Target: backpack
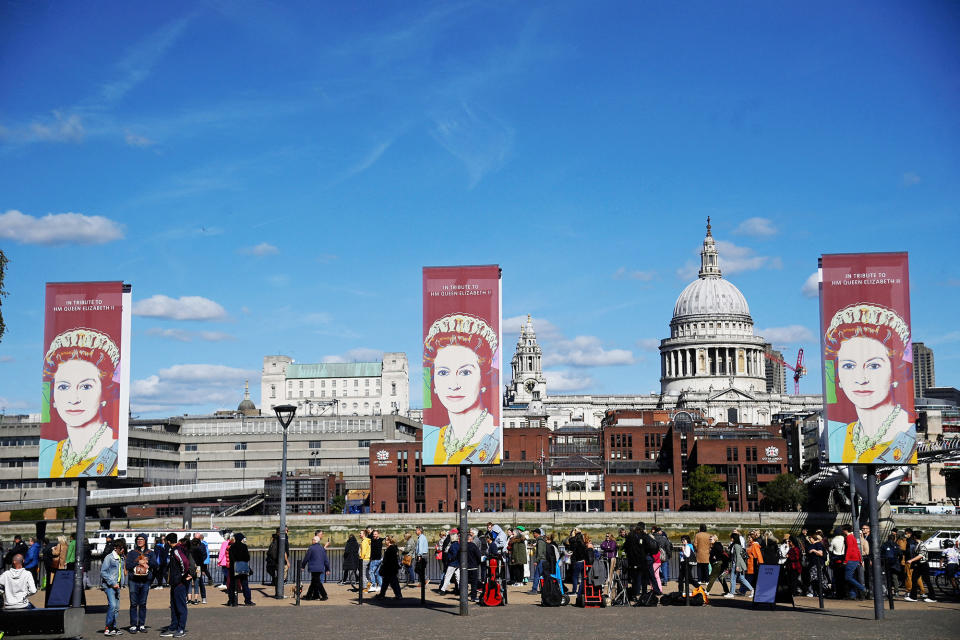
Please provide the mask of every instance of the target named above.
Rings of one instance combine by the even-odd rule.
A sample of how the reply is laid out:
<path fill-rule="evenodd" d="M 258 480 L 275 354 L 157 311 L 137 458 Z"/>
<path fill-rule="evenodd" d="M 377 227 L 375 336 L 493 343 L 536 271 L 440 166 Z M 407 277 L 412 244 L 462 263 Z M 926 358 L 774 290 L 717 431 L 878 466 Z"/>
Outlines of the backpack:
<path fill-rule="evenodd" d="M 659 599 L 655 593 L 651 590 L 641 594 L 635 606 L 640 607 L 656 607 L 659 603 Z M 662 596 L 665 598 L 668 596 Z"/>
<path fill-rule="evenodd" d="M 659 548 L 656 542 L 653 537 L 646 533 L 643 533 L 642 544 L 644 553 L 651 556 L 657 553 Z"/>
<path fill-rule="evenodd" d="M 542 581 L 541 592 L 541 604 L 545 607 L 557 607 L 569 604 L 569 596 L 563 593 L 562 585 L 553 575 L 545 576 Z"/>
<path fill-rule="evenodd" d="M 744 547 L 742 545 L 738 548 L 740 548 L 740 558 L 744 563 L 748 562 L 749 557 Z"/>
<path fill-rule="evenodd" d="M 661 546 L 666 553 L 668 557 L 672 556 L 674 551 L 672 543 L 665 534 L 662 538 L 663 542 Z"/>

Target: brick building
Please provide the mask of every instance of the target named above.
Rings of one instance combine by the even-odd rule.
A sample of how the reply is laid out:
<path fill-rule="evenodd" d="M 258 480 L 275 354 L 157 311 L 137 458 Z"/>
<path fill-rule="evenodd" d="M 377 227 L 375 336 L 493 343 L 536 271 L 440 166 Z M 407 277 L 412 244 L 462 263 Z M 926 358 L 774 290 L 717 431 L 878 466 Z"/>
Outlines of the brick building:
<path fill-rule="evenodd" d="M 758 510 L 764 484 L 787 470 L 787 444 L 776 426 L 710 424 L 699 411 L 669 410 L 608 410 L 599 429 L 582 425 L 568 425 L 551 430 L 543 426 L 504 429 L 504 462 L 498 467 L 475 467 L 468 478 L 467 501 L 471 510 L 582 511 L 659 511 L 683 509 L 689 498 L 685 483 L 689 472 L 699 465 L 711 465 L 724 489 L 729 511 Z M 370 451 L 371 510 L 375 512 L 456 512 L 459 479 L 457 467 L 422 466 L 419 442 L 386 442 Z"/>

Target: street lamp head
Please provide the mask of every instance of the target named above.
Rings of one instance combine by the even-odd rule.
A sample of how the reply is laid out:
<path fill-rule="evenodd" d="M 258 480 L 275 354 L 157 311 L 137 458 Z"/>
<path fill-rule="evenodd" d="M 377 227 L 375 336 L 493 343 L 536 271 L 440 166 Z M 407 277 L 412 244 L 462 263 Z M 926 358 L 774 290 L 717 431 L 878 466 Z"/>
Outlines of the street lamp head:
<path fill-rule="evenodd" d="M 296 412 L 296 406 L 292 405 L 279 405 L 274 408 L 277 418 L 284 430 L 286 430 L 291 422 Z"/>

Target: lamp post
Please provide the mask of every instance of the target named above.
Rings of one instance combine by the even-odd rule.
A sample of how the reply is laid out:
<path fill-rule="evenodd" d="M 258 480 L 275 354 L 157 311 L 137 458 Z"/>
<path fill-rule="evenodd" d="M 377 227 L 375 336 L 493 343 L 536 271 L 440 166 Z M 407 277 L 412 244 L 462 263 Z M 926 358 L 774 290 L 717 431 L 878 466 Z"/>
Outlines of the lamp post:
<path fill-rule="evenodd" d="M 280 487 L 280 522 L 278 534 L 278 566 L 275 597 L 279 599 L 283 599 L 285 576 L 284 572 L 285 566 L 284 562 L 287 546 L 286 521 L 286 487 L 287 465 L 287 430 L 296 412 L 296 405 L 279 405 L 274 408 L 278 420 L 282 427 L 283 433 L 281 478 Z"/>

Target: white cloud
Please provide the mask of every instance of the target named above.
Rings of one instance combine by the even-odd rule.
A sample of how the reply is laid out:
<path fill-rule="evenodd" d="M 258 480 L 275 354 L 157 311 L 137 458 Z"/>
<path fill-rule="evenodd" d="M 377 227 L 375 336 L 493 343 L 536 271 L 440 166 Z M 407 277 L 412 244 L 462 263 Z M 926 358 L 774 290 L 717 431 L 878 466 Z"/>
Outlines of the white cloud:
<path fill-rule="evenodd" d="M 629 279 L 647 282 L 652 281 L 656 276 L 656 271 L 629 270 L 625 267 L 621 266 L 614 274 L 614 279 Z"/>
<path fill-rule="evenodd" d="M 104 244 L 122 238 L 124 234 L 124 226 L 103 216 L 90 216 L 78 213 L 49 214 L 39 218 L 28 215 L 16 210 L 9 210 L 0 215 L 0 239 L 12 240 L 22 244 L 57 245 L 75 244 L 86 245 Z"/>
<path fill-rule="evenodd" d="M 243 383 L 248 380 L 254 388 L 259 384 L 259 372 L 221 365 L 201 364 L 182 364 L 159 370 L 156 374 L 131 382 L 131 402 L 135 411 L 161 411 L 174 409 L 179 412 L 186 407 L 207 407 L 211 405 L 234 408 L 243 397 Z"/>
<path fill-rule="evenodd" d="M 127 145 L 137 147 L 147 147 L 155 144 L 155 142 L 146 137 L 135 134 L 129 130 L 125 132 L 125 141 Z"/>
<path fill-rule="evenodd" d="M 646 351 L 658 351 L 660 344 L 660 339 L 652 338 L 645 338 L 637 340 L 636 345 L 642 349 Z"/>
<path fill-rule="evenodd" d="M 552 392 L 577 391 L 582 390 L 593 384 L 593 380 L 587 375 L 565 371 L 555 371 L 545 370 L 544 374 L 547 380 L 547 387 Z"/>
<path fill-rule="evenodd" d="M 198 296 L 183 296 L 178 299 L 174 299 L 164 295 L 158 294 L 144 300 L 137 301 L 133 306 L 133 314 L 138 316 L 170 319 L 177 320 L 199 320 L 208 321 L 225 319 L 227 314 L 224 308 L 219 304 L 209 299 Z"/>
<path fill-rule="evenodd" d="M 196 339 L 211 342 L 217 342 L 233 340 L 236 338 L 232 335 L 224 332 L 210 331 L 202 331 L 198 332 L 179 329 L 165 329 L 154 327 L 147 330 L 145 334 L 183 342 L 191 342 Z"/>
<path fill-rule="evenodd" d="M 751 217 L 741 222 L 734 231 L 735 234 L 759 237 L 766 237 L 778 234 L 778 231 L 774 226 L 770 219 L 761 217 Z"/>
<path fill-rule="evenodd" d="M 505 162 L 513 145 L 514 130 L 490 114 L 480 112 L 463 103 L 460 108 L 436 117 L 431 132 L 435 140 L 451 154 L 463 163 L 469 176 L 469 187 L 472 188 L 489 173 L 498 170 Z"/>
<path fill-rule="evenodd" d="M 541 317 L 531 317 L 534 331 L 538 339 L 545 339 L 549 340 L 562 337 L 562 333 L 553 323 L 546 319 Z M 527 315 L 522 314 L 503 319 L 501 329 L 504 336 L 515 336 L 520 334 L 520 327 L 525 325 L 527 321 Z"/>
<path fill-rule="evenodd" d="M 801 290 L 802 295 L 807 298 L 817 298 L 819 295 L 819 272 L 815 271 L 807 278 L 802 287 Z"/>
<path fill-rule="evenodd" d="M 774 345 L 781 344 L 808 343 L 814 342 L 815 339 L 813 333 L 807 328 L 801 325 L 791 325 L 783 327 L 773 327 L 755 330 L 756 335 L 762 337 Z"/>
<path fill-rule="evenodd" d="M 277 247 L 266 242 L 263 242 L 252 247 L 245 247 L 239 250 L 241 254 L 259 257 L 278 254 L 279 252 Z"/>
<path fill-rule="evenodd" d="M 921 177 L 916 173 L 911 171 L 903 174 L 902 179 L 902 184 L 906 187 L 910 187 L 915 185 L 921 182 Z"/>
<path fill-rule="evenodd" d="M 719 257 L 719 261 L 722 272 L 726 276 L 744 272 L 765 269 L 782 269 L 782 259 L 778 256 L 770 256 L 756 255 L 754 249 L 740 246 L 728 241 L 716 240 Z M 697 276 L 700 266 L 699 262 L 688 261 L 683 267 L 677 270 L 677 274 L 680 278 L 688 280 Z M 695 253 L 699 254 L 702 249 L 698 248 Z"/>
<path fill-rule="evenodd" d="M 323 264 L 327 264 L 332 262 L 338 259 L 338 256 L 336 254 L 324 253 L 318 255 L 316 259 L 319 263 Z"/>
<path fill-rule="evenodd" d="M 29 133 L 18 136 L 30 140 L 58 142 L 80 142 L 85 138 L 86 131 L 78 114 L 65 115 L 60 111 L 54 110 L 52 114 L 52 118 L 42 122 L 33 122 L 29 128 Z"/>
<path fill-rule="evenodd" d="M 20 400 L 15 400 L 4 397 L 0 397 L 0 409 L 2 409 L 6 412 L 13 410 L 20 410 L 27 409 L 31 406 L 27 402 Z"/>
<path fill-rule="evenodd" d="M 380 362 L 383 358 L 383 351 L 375 349 L 362 347 L 349 350 L 341 355 L 327 355 L 322 358 L 323 362 L 341 363 L 358 362 Z"/>
<path fill-rule="evenodd" d="M 13 362 L 15 361 L 15 358 L 11 356 L 7 355 L 3 355 L 1 356 L 0 357 L 0 363 L 4 363 Z"/>
<path fill-rule="evenodd" d="M 552 342 L 548 354 L 544 356 L 544 364 L 548 366 L 561 365 L 588 366 L 611 366 L 633 364 L 635 360 L 632 351 L 621 349 L 612 349 L 608 350 L 603 347 L 600 339 L 594 336 L 577 336 L 571 340 L 563 339 Z"/>
<path fill-rule="evenodd" d="M 955 330 L 939 336 L 934 336 L 924 340 L 925 344 L 933 346 L 947 343 L 960 342 L 960 331 Z M 937 358 L 943 359 L 941 355 Z"/>

